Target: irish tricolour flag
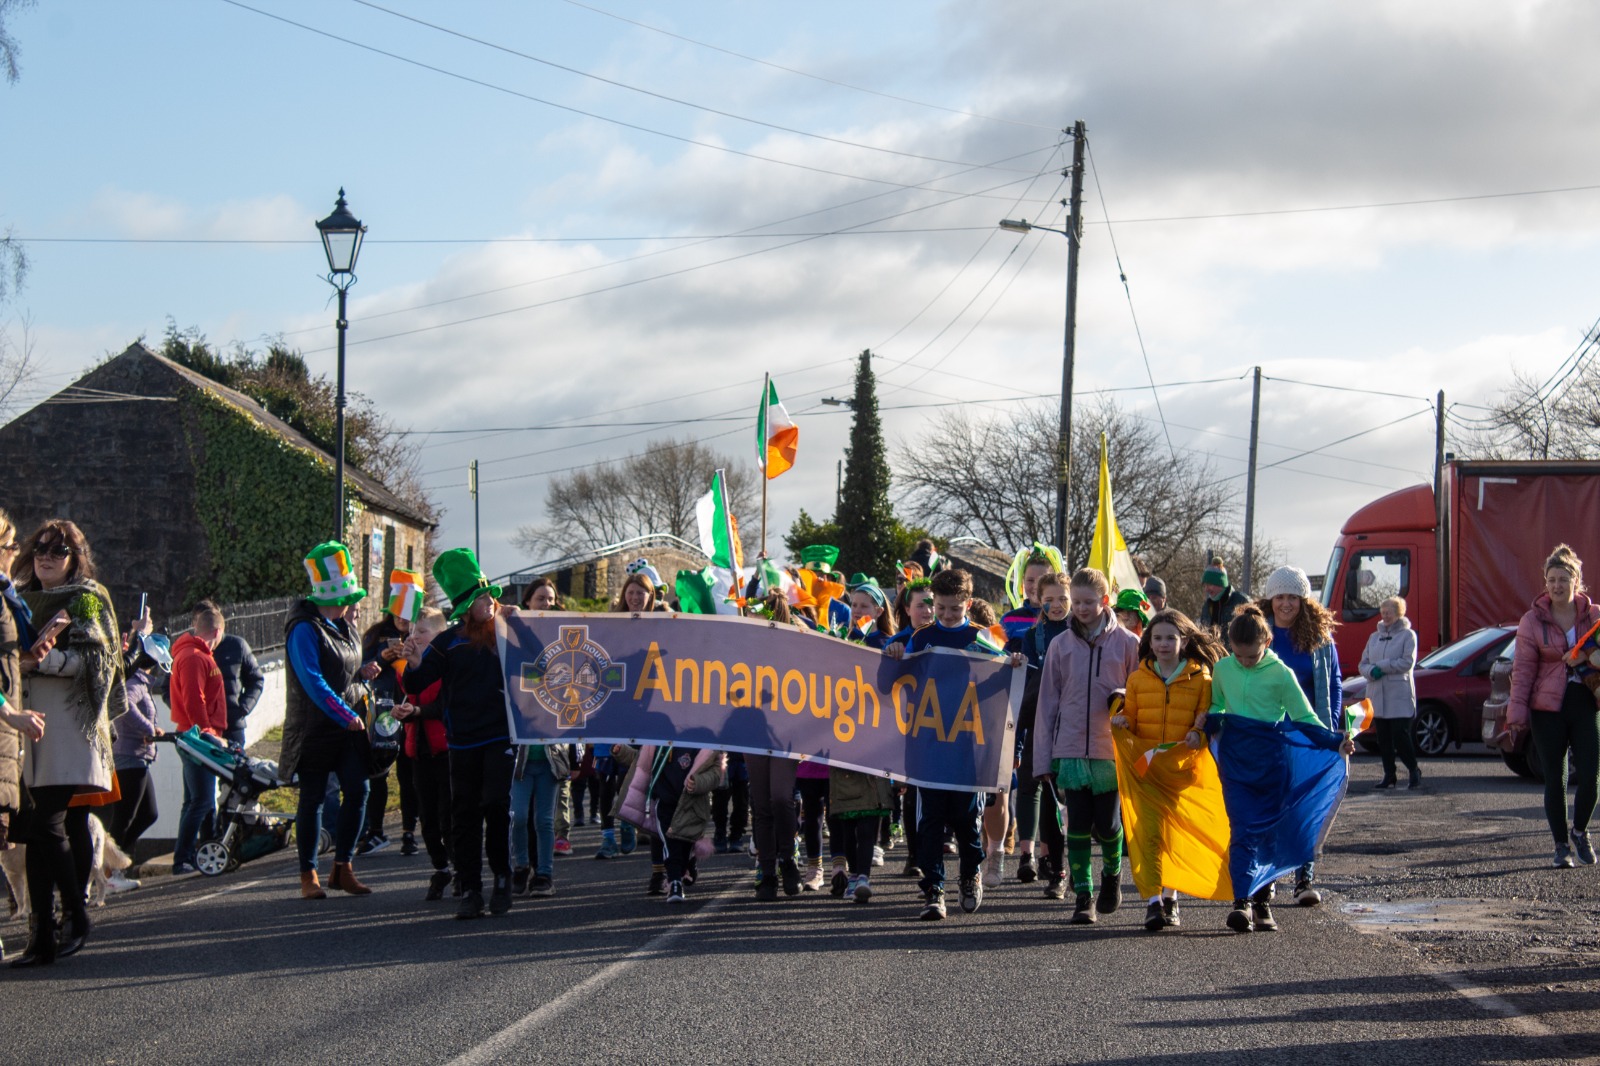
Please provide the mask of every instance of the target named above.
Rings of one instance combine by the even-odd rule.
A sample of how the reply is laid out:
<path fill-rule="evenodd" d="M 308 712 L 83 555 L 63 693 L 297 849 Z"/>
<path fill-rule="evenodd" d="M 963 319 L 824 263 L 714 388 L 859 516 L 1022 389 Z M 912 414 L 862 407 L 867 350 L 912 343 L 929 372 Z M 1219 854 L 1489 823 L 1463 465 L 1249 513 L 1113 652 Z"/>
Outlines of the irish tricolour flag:
<path fill-rule="evenodd" d="M 759 407 L 757 429 L 757 453 L 758 463 L 768 479 L 775 478 L 792 468 L 795 460 L 799 432 L 779 398 L 774 384 L 769 379 L 764 397 Z"/>

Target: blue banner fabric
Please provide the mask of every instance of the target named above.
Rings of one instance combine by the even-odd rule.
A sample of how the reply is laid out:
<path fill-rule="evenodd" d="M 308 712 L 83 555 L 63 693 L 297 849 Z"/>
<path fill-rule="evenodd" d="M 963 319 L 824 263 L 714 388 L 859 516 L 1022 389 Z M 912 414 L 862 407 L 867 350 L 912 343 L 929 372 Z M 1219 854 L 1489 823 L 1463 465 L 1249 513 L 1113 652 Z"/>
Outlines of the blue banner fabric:
<path fill-rule="evenodd" d="M 1330 828 L 1347 785 L 1348 763 L 1338 749 L 1344 734 L 1285 719 L 1274 724 L 1228 714 L 1213 744 L 1230 828 L 1229 869 L 1236 898 L 1249 897 L 1278 878 L 1315 859 Z"/>
<path fill-rule="evenodd" d="M 698 615 L 517 612 L 499 617 L 497 625 L 511 734 L 515 744 L 585 743 L 671 744 L 809 759 L 931 788 L 1000 792 L 1010 784 L 1015 751 L 1015 722 L 1025 677 L 1002 659 L 938 648 L 896 662 L 867 647 L 759 619 Z"/>

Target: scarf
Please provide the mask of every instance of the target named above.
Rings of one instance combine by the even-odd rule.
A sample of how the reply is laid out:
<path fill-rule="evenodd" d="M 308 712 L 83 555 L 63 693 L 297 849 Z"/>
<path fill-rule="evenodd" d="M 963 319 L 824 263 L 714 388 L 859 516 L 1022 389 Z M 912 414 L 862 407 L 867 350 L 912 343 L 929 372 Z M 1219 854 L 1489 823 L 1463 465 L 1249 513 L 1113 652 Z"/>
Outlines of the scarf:
<path fill-rule="evenodd" d="M 52 589 L 25 590 L 21 595 L 37 624 L 42 626 L 64 609 L 72 621 L 57 639 L 56 647 L 79 654 L 84 667 L 77 679 L 79 690 L 75 706 L 77 727 L 92 743 L 101 742 L 109 753 L 109 721 L 125 712 L 124 669 L 119 631 L 109 596 L 104 587 L 91 580 L 65 584 Z"/>

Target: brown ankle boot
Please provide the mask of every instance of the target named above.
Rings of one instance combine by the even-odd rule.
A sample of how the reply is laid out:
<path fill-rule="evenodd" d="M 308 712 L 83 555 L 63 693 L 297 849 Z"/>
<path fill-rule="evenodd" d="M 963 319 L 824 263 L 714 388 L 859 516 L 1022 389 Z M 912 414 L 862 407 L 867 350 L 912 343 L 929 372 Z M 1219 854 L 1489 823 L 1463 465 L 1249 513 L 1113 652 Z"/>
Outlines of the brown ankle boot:
<path fill-rule="evenodd" d="M 359 881 L 354 874 L 351 863 L 335 863 L 330 880 L 330 886 L 353 895 L 364 895 L 371 894 L 372 890 Z"/>
<path fill-rule="evenodd" d="M 301 894 L 303 899 L 326 899 L 326 892 L 322 889 L 316 870 L 301 872 Z"/>

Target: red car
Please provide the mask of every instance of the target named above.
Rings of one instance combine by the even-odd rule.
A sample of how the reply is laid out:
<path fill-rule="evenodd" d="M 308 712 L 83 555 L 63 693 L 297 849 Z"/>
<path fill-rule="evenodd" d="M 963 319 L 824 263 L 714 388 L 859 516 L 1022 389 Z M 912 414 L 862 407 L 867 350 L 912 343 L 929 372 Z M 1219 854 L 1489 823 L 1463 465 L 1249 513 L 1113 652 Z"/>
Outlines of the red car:
<path fill-rule="evenodd" d="M 1453 744 L 1458 749 L 1464 741 L 1477 742 L 1481 737 L 1483 705 L 1490 694 L 1490 672 L 1497 656 L 1512 642 L 1517 626 L 1512 623 L 1479 629 L 1427 655 L 1418 662 L 1413 674 L 1419 710 L 1412 723 L 1416 749 L 1420 755 L 1439 756 Z M 1358 676 L 1344 679 L 1344 700 L 1347 705 L 1365 698 L 1366 679 Z M 1377 751 L 1376 738 L 1368 730 L 1357 739 L 1367 752 Z"/>

